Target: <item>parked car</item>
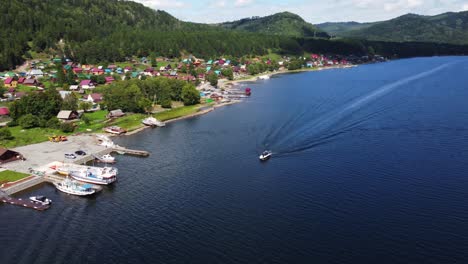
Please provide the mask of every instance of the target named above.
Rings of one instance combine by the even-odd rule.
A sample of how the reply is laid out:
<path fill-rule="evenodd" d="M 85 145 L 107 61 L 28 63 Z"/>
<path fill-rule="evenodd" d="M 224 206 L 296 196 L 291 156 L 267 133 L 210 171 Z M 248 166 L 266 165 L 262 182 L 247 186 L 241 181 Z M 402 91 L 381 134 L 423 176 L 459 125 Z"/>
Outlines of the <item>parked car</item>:
<path fill-rule="evenodd" d="M 85 156 L 87 153 L 86 152 L 82 150 L 79 150 L 75 152 L 76 155 Z"/>
<path fill-rule="evenodd" d="M 66 153 L 65 156 L 65 158 L 70 159 L 76 159 L 76 155 L 72 153 Z"/>

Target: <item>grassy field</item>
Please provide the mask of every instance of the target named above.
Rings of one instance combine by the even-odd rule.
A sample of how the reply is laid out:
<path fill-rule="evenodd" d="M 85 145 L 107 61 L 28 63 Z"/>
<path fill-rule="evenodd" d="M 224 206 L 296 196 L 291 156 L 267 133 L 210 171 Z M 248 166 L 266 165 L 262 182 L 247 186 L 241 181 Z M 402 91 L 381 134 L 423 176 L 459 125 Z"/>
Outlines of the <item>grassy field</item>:
<path fill-rule="evenodd" d="M 4 147 L 12 147 L 21 146 L 38 143 L 42 142 L 47 141 L 49 136 L 58 135 L 64 135 L 64 133 L 59 130 L 54 129 L 42 128 L 23 129 L 19 126 L 14 127 L 10 127 L 9 129 L 11 133 L 14 138 L 10 140 L 4 140 L 0 141 L 0 145 Z"/>
<path fill-rule="evenodd" d="M 7 170 L 5 171 L 0 172 L 0 184 L 2 184 L 8 182 L 13 182 L 27 177 L 31 175 Z"/>
<path fill-rule="evenodd" d="M 185 106 L 173 109 L 155 114 L 154 117 L 161 121 L 164 121 L 192 114 L 197 112 L 197 109 L 201 106 L 199 105 L 195 105 L 191 106 Z"/>
<path fill-rule="evenodd" d="M 114 125 L 119 126 L 130 131 L 135 130 L 139 128 L 145 126 L 140 122 L 145 118 L 145 114 L 130 114 L 132 115 L 127 115 L 123 117 L 119 118 L 115 120 L 110 124 Z"/>
<path fill-rule="evenodd" d="M 84 121 L 79 121 L 77 124 L 76 132 L 101 132 L 104 127 L 107 126 L 106 119 L 107 111 L 105 110 L 100 110 L 91 113 L 87 113 L 83 114 L 90 120 L 90 122 L 87 126 Z"/>

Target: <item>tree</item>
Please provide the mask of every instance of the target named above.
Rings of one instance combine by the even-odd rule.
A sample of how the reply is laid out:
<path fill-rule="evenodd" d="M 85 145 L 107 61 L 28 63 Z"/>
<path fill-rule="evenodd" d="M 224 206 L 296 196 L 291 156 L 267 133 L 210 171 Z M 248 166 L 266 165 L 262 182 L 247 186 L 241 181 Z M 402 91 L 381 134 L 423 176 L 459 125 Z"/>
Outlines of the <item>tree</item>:
<path fill-rule="evenodd" d="M 39 119 L 37 116 L 30 114 L 26 114 L 28 115 L 25 115 L 20 118 L 19 118 L 18 122 L 21 127 L 25 129 L 33 128 L 39 126 Z"/>
<path fill-rule="evenodd" d="M 196 90 L 195 86 L 189 83 L 188 83 L 183 87 L 182 92 L 182 99 L 184 103 L 184 105 L 188 106 L 189 105 L 194 105 L 200 103 L 200 93 Z"/>
<path fill-rule="evenodd" d="M 234 79 L 233 72 L 231 68 L 228 68 L 224 69 L 221 71 L 222 75 L 228 78 L 228 80 L 232 80 Z"/>
<path fill-rule="evenodd" d="M 54 129 L 59 129 L 60 127 L 61 122 L 60 121 L 57 117 L 53 117 L 49 119 L 46 124 L 46 127 Z"/>
<path fill-rule="evenodd" d="M 58 63 L 56 67 L 57 73 L 57 82 L 58 86 L 62 87 L 67 80 L 61 63 Z"/>
<path fill-rule="evenodd" d="M 6 128 L 1 128 L 0 131 L 0 140 L 9 140 L 13 138 L 12 135 L 11 131 L 8 128 L 4 127 Z"/>
<path fill-rule="evenodd" d="M 209 74 L 208 75 L 206 78 L 210 83 L 212 86 L 216 87 L 218 83 L 218 77 L 216 73 L 213 72 Z"/>
<path fill-rule="evenodd" d="M 61 109 L 64 110 L 76 111 L 78 108 L 78 98 L 74 95 L 76 94 L 71 93 L 64 98 Z"/>
<path fill-rule="evenodd" d="M 84 110 L 82 111 L 86 112 L 90 109 L 92 108 L 92 103 L 83 101 L 79 103 L 79 109 Z"/>
<path fill-rule="evenodd" d="M 67 77 L 66 75 L 67 83 L 70 85 L 75 85 L 76 83 L 75 77 L 76 79 L 76 77 L 72 69 L 69 69 L 67 72 Z"/>

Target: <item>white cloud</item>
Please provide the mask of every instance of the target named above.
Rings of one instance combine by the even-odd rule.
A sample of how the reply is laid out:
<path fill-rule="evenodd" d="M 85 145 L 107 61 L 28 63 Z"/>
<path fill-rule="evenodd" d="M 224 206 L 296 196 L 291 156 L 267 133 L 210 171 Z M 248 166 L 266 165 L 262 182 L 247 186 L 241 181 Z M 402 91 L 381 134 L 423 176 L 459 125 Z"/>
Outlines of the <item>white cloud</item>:
<path fill-rule="evenodd" d="M 234 5 L 237 7 L 247 6 L 248 5 L 253 3 L 253 0 L 236 0 Z"/>
<path fill-rule="evenodd" d="M 468 11 L 468 2 L 466 5 L 465 3 L 462 7 L 462 11 Z"/>

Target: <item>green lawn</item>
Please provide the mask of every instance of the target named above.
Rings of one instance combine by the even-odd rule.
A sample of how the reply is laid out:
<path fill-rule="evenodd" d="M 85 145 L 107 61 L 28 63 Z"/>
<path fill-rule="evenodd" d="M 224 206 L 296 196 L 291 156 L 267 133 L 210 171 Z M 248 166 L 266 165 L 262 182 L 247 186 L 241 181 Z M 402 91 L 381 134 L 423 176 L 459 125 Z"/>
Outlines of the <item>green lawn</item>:
<path fill-rule="evenodd" d="M 27 177 L 31 175 L 27 174 L 11 171 L 7 170 L 5 171 L 1 171 L 0 174 L 0 184 L 2 184 L 8 182 L 13 182 Z"/>
<path fill-rule="evenodd" d="M 19 126 L 15 126 L 17 127 L 12 127 L 8 128 L 11 132 L 11 133 L 14 138 L 10 140 L 0 140 L 0 146 L 7 147 L 12 147 L 21 146 L 38 143 L 42 142 L 47 141 L 49 136 L 56 135 L 64 135 L 64 133 L 59 130 L 54 129 L 42 128 L 23 129 Z"/>
<path fill-rule="evenodd" d="M 75 131 L 78 132 L 101 132 L 104 127 L 107 126 L 106 119 L 107 121 L 106 116 L 108 112 L 105 110 L 101 110 L 90 113 L 85 113 L 84 115 L 90 120 L 90 124 L 86 126 L 85 122 L 81 121 L 77 122 L 77 127 Z"/>
<path fill-rule="evenodd" d="M 37 91 L 38 89 L 34 87 L 27 86 L 19 84 L 16 89 L 18 93 L 19 92 L 28 92 Z"/>
<path fill-rule="evenodd" d="M 158 120 L 163 121 L 164 121 L 192 114 L 197 112 L 197 109 L 201 106 L 199 105 L 194 105 L 192 106 L 185 106 L 169 110 L 155 114 L 155 116 Z"/>
<path fill-rule="evenodd" d="M 145 114 L 130 114 L 132 115 L 127 115 L 123 117 L 115 119 L 111 124 L 114 125 L 119 126 L 130 131 L 135 130 L 139 128 L 145 126 L 140 122 L 145 118 Z"/>

